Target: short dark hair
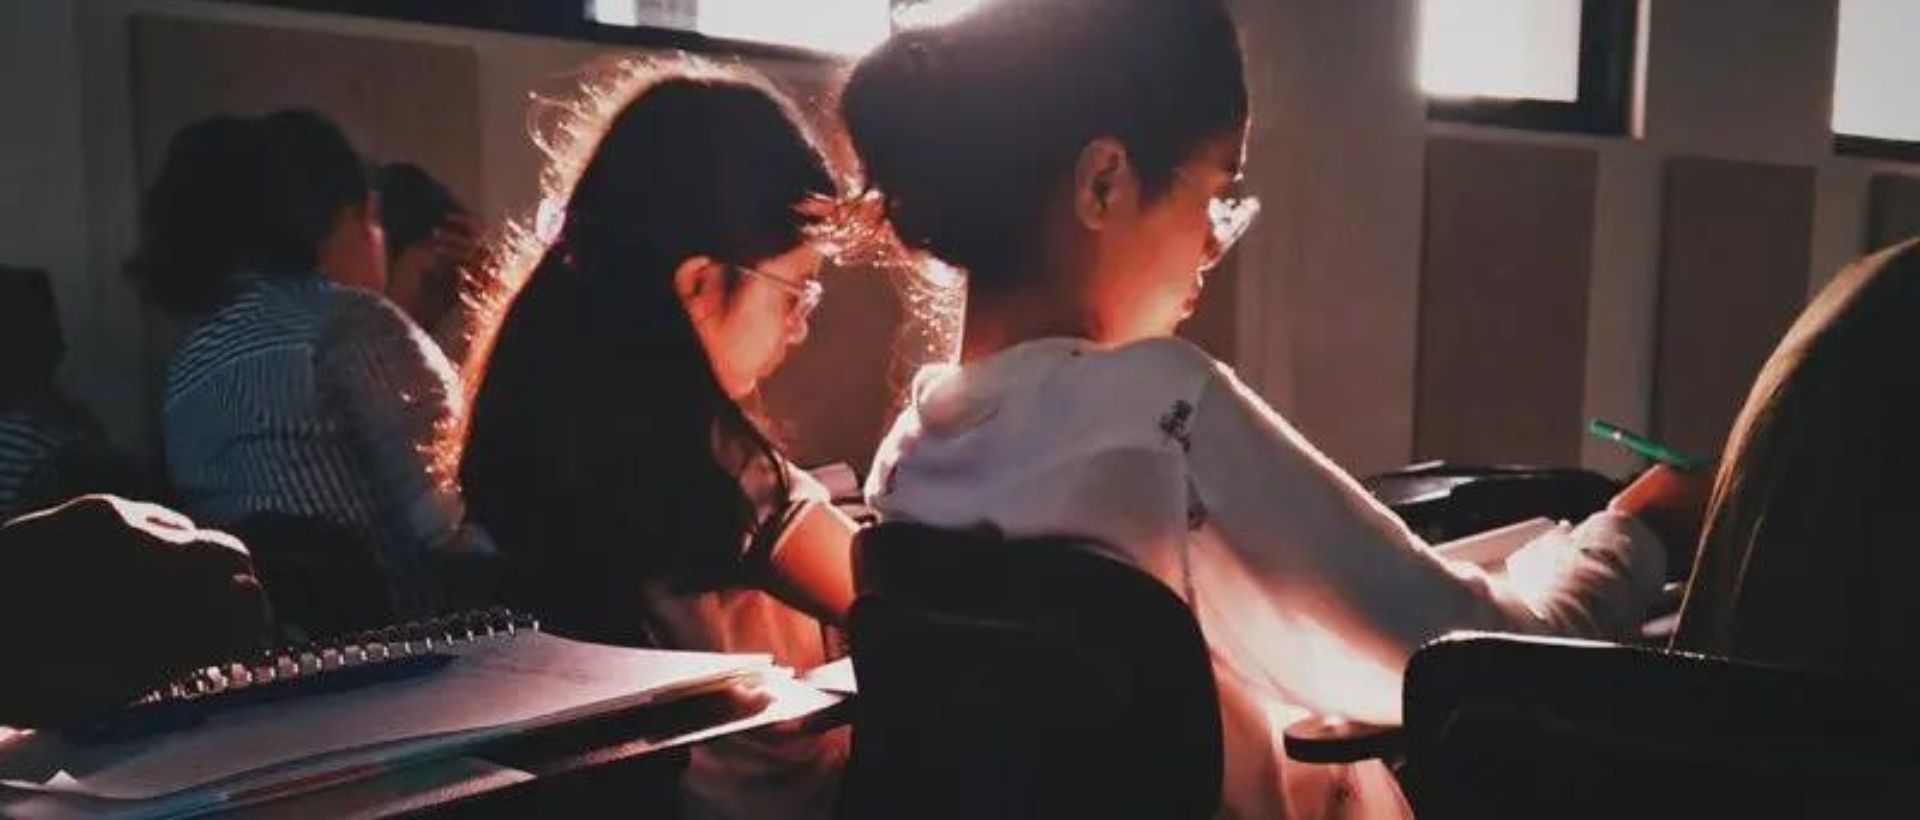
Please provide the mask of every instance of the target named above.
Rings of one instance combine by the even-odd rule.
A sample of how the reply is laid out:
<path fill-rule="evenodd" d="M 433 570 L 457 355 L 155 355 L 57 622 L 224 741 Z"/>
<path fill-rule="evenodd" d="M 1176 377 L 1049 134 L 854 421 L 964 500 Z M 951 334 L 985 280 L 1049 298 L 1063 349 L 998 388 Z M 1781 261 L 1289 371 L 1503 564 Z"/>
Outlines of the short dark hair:
<path fill-rule="evenodd" d="M 216 116 L 185 127 L 172 138 L 160 168 L 142 203 L 140 243 L 127 264 L 127 273 L 163 308 L 188 315 L 217 309 L 230 297 L 233 278 L 244 273 L 292 276 L 315 275 L 320 249 L 341 209 L 365 204 L 370 189 L 367 173 L 350 141 L 334 122 L 313 111 L 287 110 L 256 118 Z"/>
<path fill-rule="evenodd" d="M 1020 269 L 1037 255 L 1042 208 L 1069 176 L 1081 149 L 1094 138 L 1111 137 L 1123 142 L 1151 197 L 1164 191 L 1174 171 L 1201 143 L 1247 122 L 1248 98 L 1236 28 L 1220 0 L 991 0 L 986 6 L 946 25 L 904 30 L 857 64 L 843 94 L 842 113 L 870 185 L 884 197 L 890 222 L 905 245 L 966 269 L 975 287 L 999 285 L 993 278 Z"/>
<path fill-rule="evenodd" d="M 383 165 L 376 174 L 376 187 L 379 193 L 381 221 L 386 238 L 388 256 L 390 260 L 412 245 L 426 238 L 452 216 L 469 212 L 449 188 L 419 165 L 405 162 L 396 162 Z"/>

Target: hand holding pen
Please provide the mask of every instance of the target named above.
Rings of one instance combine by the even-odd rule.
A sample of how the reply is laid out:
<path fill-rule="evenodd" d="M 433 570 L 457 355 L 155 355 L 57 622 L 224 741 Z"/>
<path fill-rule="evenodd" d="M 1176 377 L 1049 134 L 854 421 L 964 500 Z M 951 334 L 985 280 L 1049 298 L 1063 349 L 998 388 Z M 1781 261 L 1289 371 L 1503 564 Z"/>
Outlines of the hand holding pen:
<path fill-rule="evenodd" d="M 1598 419 L 1589 422 L 1588 431 L 1597 437 L 1616 442 L 1655 463 L 1610 500 L 1609 511 L 1632 516 L 1648 526 L 1660 537 L 1668 555 L 1668 578 L 1673 581 L 1685 578 L 1691 569 L 1692 560 L 1703 524 L 1713 478 L 1711 463 Z"/>

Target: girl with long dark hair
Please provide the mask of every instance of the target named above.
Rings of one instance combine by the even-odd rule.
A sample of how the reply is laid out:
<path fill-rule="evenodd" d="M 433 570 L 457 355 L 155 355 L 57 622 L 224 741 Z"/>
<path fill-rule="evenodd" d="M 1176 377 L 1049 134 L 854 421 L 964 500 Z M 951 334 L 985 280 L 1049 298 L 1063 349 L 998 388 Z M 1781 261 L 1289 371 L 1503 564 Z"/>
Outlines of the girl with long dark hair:
<path fill-rule="evenodd" d="M 820 299 L 821 235 L 841 189 L 810 134 L 785 100 L 744 70 L 642 62 L 615 69 L 566 114 L 547 181 L 557 206 L 521 254 L 531 272 L 508 271 L 505 282 L 525 277 L 471 370 L 478 385 L 460 472 L 474 511 L 510 558 L 507 597 L 557 631 L 597 641 L 676 649 L 769 653 L 785 665 L 805 669 L 829 659 L 825 626 L 843 618 L 852 596 L 848 553 L 853 524 L 830 504 L 822 486 L 788 462 L 751 409 L 757 386 L 807 334 L 809 315 Z M 697 814 L 720 816 L 819 816 L 826 813 L 845 738 L 774 731 L 720 741 L 696 750 L 687 783 Z"/>

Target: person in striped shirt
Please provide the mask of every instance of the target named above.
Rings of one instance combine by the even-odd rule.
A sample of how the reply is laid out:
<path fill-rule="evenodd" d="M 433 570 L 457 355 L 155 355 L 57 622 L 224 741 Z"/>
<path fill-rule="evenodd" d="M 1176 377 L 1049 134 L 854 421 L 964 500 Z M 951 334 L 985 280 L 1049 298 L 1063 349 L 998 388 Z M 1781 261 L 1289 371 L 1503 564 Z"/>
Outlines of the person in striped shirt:
<path fill-rule="evenodd" d="M 130 478 L 113 457 L 101 426 L 88 411 L 61 393 L 54 379 L 65 349 L 49 279 L 41 271 L 0 266 L 0 521 L 86 493 L 123 489 Z"/>
<path fill-rule="evenodd" d="M 463 396 L 454 367 L 421 329 L 382 295 L 386 261 L 376 202 L 361 158 L 337 124 L 311 111 L 282 111 L 254 119 L 216 117 L 177 134 L 145 203 L 142 243 L 129 269 L 162 307 L 197 321 L 168 367 L 163 418 L 166 470 L 183 511 L 213 526 L 230 527 L 260 512 L 288 515 L 349 527 L 363 536 L 385 574 L 393 607 L 399 615 L 423 614 L 442 607 L 435 555 L 491 551 L 485 534 L 464 524 L 464 506 L 452 474 L 439 463 L 437 442 L 457 424 Z"/>

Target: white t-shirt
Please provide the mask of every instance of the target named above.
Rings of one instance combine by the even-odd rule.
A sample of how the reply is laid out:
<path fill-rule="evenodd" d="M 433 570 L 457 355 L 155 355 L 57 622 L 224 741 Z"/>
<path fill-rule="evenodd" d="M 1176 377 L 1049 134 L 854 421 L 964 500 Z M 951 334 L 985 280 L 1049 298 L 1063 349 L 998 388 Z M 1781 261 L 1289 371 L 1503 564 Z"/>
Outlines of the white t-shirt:
<path fill-rule="evenodd" d="M 779 724 L 694 746 L 683 784 L 687 794 L 686 816 L 698 820 L 801 820 L 830 817 L 851 738 L 844 728 L 821 732 Z M 651 585 L 639 603 L 662 646 L 683 650 L 770 654 L 777 663 L 803 673 L 832 659 L 833 651 L 821 622 L 758 589 L 742 587 L 695 593 L 677 592 L 664 585 Z M 787 503 L 828 503 L 828 492 L 815 478 L 782 459 L 777 464 L 789 484 L 786 498 L 781 497 L 773 465 L 742 452 L 722 452 L 739 475 L 742 489 L 754 504 L 760 527 L 777 526 L 780 510 Z M 742 549 L 762 533 L 743 533 Z"/>
<path fill-rule="evenodd" d="M 1308 712 L 1382 723 L 1399 722 L 1401 676 L 1413 650 L 1448 631 L 1462 628 L 1594 636 L 1622 635 L 1637 623 L 1663 581 L 1664 554 L 1656 539 L 1634 520 L 1605 513 L 1548 534 L 1524 549 L 1538 571 L 1521 578 L 1492 577 L 1476 568 L 1443 560 L 1219 363 L 1183 341 L 1153 340 L 1107 350 L 1080 339 L 1028 341 L 965 367 L 930 367 L 916 378 L 912 399 L 881 446 L 868 484 L 869 500 L 886 518 L 957 528 L 993 525 L 1010 537 L 1062 534 L 1096 539 L 1117 558 L 1158 577 L 1190 601 L 1211 650 L 1222 703 L 1226 767 L 1223 804 L 1229 816 L 1254 817 L 1389 814 L 1404 810 L 1384 768 L 1314 767 L 1284 762 L 1280 731 Z"/>

